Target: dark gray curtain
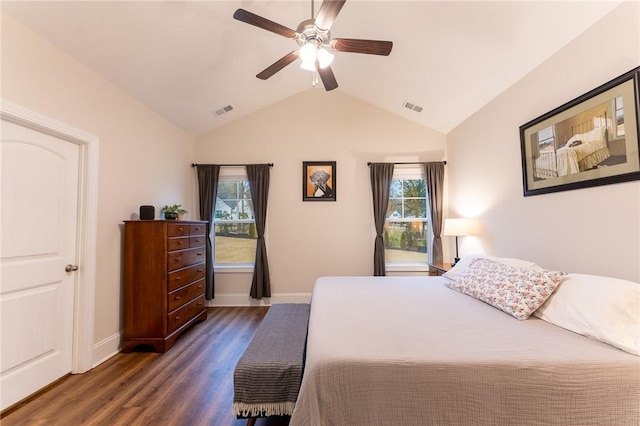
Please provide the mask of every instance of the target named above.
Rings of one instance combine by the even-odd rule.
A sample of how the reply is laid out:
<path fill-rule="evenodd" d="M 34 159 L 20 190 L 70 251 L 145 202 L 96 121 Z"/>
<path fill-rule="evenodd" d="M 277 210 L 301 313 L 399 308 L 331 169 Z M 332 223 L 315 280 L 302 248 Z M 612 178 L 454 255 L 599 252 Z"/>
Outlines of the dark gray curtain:
<path fill-rule="evenodd" d="M 388 205 L 390 188 L 393 175 L 394 163 L 372 163 L 370 166 L 370 172 L 373 201 L 373 209 L 376 234 L 374 249 L 374 276 L 386 276 L 385 259 L 384 236 L 384 227 Z"/>
<path fill-rule="evenodd" d="M 443 202 L 444 162 L 428 162 L 422 163 L 429 199 L 429 203 L 432 227 L 432 231 L 434 235 L 432 246 L 432 263 L 443 263 L 443 258 L 442 241 L 441 236 L 443 221 Z"/>
<path fill-rule="evenodd" d="M 197 172 L 199 191 L 199 207 L 200 219 L 208 222 L 207 229 L 208 229 L 206 241 L 206 268 L 205 295 L 207 300 L 214 299 L 214 273 L 213 248 L 210 235 L 213 225 L 214 211 L 217 194 L 220 165 L 197 165 Z"/>
<path fill-rule="evenodd" d="M 267 256 L 266 246 L 264 237 L 270 176 L 270 166 L 267 164 L 255 164 L 246 166 L 247 175 L 250 187 L 254 213 L 257 235 L 256 256 L 250 296 L 257 299 L 271 296 L 270 283 L 270 277 Z"/>

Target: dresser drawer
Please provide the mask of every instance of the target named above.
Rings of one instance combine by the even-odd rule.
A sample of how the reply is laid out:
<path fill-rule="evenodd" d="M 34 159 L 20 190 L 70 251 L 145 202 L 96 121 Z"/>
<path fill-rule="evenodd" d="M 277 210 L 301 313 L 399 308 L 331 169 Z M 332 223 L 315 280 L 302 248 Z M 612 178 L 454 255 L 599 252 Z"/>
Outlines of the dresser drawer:
<path fill-rule="evenodd" d="M 172 333 L 198 314 L 203 311 L 205 302 L 205 296 L 201 296 L 169 314 L 167 317 L 167 333 Z"/>
<path fill-rule="evenodd" d="M 169 238 L 168 241 L 168 251 L 173 251 L 186 249 L 191 247 L 190 242 L 190 238 L 186 237 L 183 237 L 179 238 Z"/>
<path fill-rule="evenodd" d="M 205 243 L 205 237 L 204 235 L 202 236 L 197 236 L 188 238 L 190 242 L 189 247 L 193 248 L 200 247 L 204 247 Z"/>
<path fill-rule="evenodd" d="M 171 312 L 192 300 L 195 298 L 204 294 L 204 288 L 205 282 L 203 278 L 201 280 L 187 286 L 179 289 L 169 294 L 168 299 L 168 312 Z"/>
<path fill-rule="evenodd" d="M 170 237 L 189 236 L 190 225 L 188 224 L 175 223 L 171 223 L 167 225 L 167 235 Z"/>
<path fill-rule="evenodd" d="M 204 224 L 191 224 L 192 225 L 189 225 L 190 229 L 189 231 L 189 235 L 194 236 L 196 236 L 205 235 L 206 229 L 206 225 Z"/>
<path fill-rule="evenodd" d="M 171 271 L 195 264 L 200 263 L 205 261 L 205 251 L 204 246 L 200 248 L 196 248 L 172 252 L 167 254 L 168 264 L 168 270 Z"/>
<path fill-rule="evenodd" d="M 172 291 L 184 286 L 197 280 L 201 279 L 205 277 L 205 263 L 200 264 L 172 272 L 168 276 L 168 291 Z"/>

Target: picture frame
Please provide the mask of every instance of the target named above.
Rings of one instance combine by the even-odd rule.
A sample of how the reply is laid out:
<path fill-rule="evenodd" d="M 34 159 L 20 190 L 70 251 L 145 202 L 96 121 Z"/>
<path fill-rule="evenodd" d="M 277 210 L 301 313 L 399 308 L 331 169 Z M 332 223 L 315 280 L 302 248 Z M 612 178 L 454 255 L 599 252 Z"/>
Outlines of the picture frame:
<path fill-rule="evenodd" d="M 302 174 L 302 201 L 336 201 L 336 193 L 337 185 L 336 174 L 337 170 L 336 165 L 336 161 L 303 161 Z"/>
<path fill-rule="evenodd" d="M 640 116 L 639 84 L 640 66 L 521 126 L 520 131 L 521 158 L 524 196 L 529 196 L 624 182 L 640 179 L 640 156 L 638 139 Z"/>

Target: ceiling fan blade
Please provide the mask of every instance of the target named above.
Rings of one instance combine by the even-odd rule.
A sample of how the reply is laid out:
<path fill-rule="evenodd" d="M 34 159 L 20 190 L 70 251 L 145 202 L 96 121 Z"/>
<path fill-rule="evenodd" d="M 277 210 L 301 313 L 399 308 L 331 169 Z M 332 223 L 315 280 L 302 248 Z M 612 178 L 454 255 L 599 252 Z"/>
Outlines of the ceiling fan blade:
<path fill-rule="evenodd" d="M 328 66 L 324 68 L 317 67 L 317 70 L 325 87 L 326 91 L 330 91 L 338 87 L 338 84 L 334 75 L 330 67 Z"/>
<path fill-rule="evenodd" d="M 333 23 L 338 14 L 346 1 L 347 0 L 324 0 L 320 8 L 315 21 L 315 26 L 320 29 L 326 31 L 330 30 Z"/>
<path fill-rule="evenodd" d="M 291 38 L 292 39 L 297 37 L 297 33 L 293 30 L 280 24 L 274 22 L 248 11 L 241 9 L 237 9 L 233 15 L 234 19 L 238 20 L 275 33 L 287 38 Z"/>
<path fill-rule="evenodd" d="M 343 52 L 347 52 L 388 56 L 392 50 L 393 44 L 391 41 L 368 40 L 356 39 L 334 38 L 331 42 L 331 48 L 337 51 Z"/>
<path fill-rule="evenodd" d="M 264 80 L 266 80 L 298 58 L 298 51 L 292 51 L 256 75 L 257 78 Z"/>

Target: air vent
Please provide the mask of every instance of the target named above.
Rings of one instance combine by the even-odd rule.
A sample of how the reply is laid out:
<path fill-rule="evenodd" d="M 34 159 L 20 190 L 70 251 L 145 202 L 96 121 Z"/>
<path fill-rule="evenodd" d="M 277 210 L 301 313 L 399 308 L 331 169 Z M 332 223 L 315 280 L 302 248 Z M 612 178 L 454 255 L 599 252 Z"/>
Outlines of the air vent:
<path fill-rule="evenodd" d="M 214 112 L 216 116 L 220 116 L 224 114 L 233 110 L 233 107 L 230 105 L 228 105 L 215 111 Z"/>
<path fill-rule="evenodd" d="M 423 107 L 419 106 L 409 102 L 405 102 L 403 105 L 404 107 L 412 110 L 417 112 L 421 112 L 423 109 Z"/>

